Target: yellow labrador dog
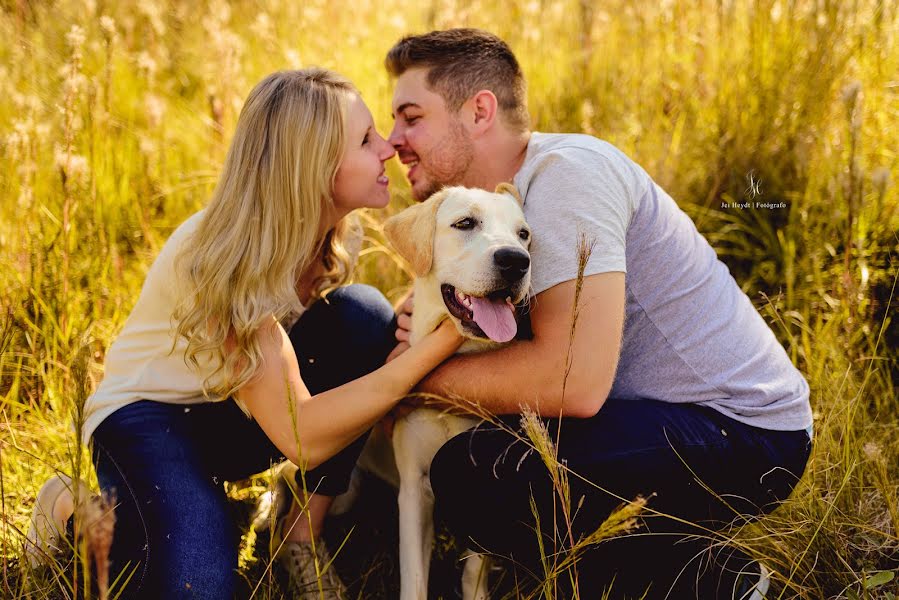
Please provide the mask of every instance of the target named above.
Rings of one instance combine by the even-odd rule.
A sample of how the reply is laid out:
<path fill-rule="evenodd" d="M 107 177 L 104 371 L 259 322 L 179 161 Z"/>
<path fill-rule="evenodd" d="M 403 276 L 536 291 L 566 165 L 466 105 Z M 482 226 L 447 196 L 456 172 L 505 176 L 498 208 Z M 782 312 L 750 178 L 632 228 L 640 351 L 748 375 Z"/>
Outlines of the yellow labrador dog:
<path fill-rule="evenodd" d="M 500 184 L 494 193 L 460 187 L 445 188 L 422 203 L 409 208 L 384 222 L 386 238 L 412 266 L 415 272 L 414 289 L 415 306 L 412 317 L 410 344 L 414 344 L 447 317 L 452 319 L 466 340 L 459 352 L 481 351 L 511 341 L 517 334 L 515 306 L 527 300 L 530 286 L 530 232 L 523 216 L 520 196 L 512 185 Z M 395 424 L 392 441 L 399 478 L 401 600 L 426 600 L 428 576 L 433 539 L 433 495 L 429 480 L 430 463 L 440 447 L 452 437 L 476 425 L 479 420 L 420 407 Z M 479 554 L 468 554 L 463 571 L 463 597 L 467 600 L 487 600 L 486 561 Z"/>

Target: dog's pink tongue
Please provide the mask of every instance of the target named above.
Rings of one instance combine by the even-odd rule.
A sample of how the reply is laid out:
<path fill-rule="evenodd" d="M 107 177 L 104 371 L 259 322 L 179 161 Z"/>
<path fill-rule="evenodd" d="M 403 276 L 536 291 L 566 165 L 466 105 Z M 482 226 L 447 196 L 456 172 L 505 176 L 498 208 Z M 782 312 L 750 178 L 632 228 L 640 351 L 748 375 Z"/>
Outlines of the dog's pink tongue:
<path fill-rule="evenodd" d="M 485 298 L 470 297 L 472 303 L 473 319 L 477 324 L 491 340 L 502 343 L 512 340 L 516 334 L 517 328 L 512 305 L 502 300 L 492 301 Z"/>

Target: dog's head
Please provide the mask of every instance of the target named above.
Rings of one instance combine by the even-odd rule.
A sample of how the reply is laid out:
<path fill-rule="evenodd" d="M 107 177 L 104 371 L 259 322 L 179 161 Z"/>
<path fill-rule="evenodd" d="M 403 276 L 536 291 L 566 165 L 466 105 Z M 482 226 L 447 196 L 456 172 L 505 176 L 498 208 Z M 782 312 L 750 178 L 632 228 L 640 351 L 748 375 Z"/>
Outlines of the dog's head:
<path fill-rule="evenodd" d="M 439 286 L 445 309 L 466 337 L 503 342 L 512 340 L 516 335 L 515 305 L 526 300 L 530 286 L 530 232 L 523 215 L 520 197 L 514 187 L 505 183 L 499 185 L 495 192 L 459 187 L 444 188 L 422 203 L 409 208 L 384 222 L 384 231 L 389 241 L 412 266 L 417 277 L 426 278 Z"/>

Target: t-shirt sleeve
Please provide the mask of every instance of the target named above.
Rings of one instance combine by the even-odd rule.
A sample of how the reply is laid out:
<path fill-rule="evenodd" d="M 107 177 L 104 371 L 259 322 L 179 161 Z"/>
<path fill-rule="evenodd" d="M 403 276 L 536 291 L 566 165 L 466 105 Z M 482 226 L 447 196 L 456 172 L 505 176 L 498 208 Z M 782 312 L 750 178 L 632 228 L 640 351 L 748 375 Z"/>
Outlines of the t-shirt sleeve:
<path fill-rule="evenodd" d="M 583 276 L 615 271 L 626 272 L 625 244 L 627 229 L 634 211 L 636 192 L 635 174 L 617 160 L 590 149 L 572 148 L 554 151 L 540 157 L 525 190 L 525 215 L 533 235 L 530 249 L 532 266 L 532 293 L 536 295 L 558 284 L 576 279 L 578 275 L 580 241 L 583 237 L 590 251 Z"/>

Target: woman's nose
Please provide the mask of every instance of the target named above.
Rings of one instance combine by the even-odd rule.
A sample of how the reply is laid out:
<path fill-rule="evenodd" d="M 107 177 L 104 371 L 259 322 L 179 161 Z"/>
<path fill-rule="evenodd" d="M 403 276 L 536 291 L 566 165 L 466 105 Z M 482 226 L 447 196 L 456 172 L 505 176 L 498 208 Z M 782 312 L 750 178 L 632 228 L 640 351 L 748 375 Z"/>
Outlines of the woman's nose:
<path fill-rule="evenodd" d="M 386 161 L 393 157 L 396 153 L 396 151 L 392 145 L 386 140 L 380 138 L 382 144 L 382 148 L 380 154 L 380 158 L 382 162 Z"/>

